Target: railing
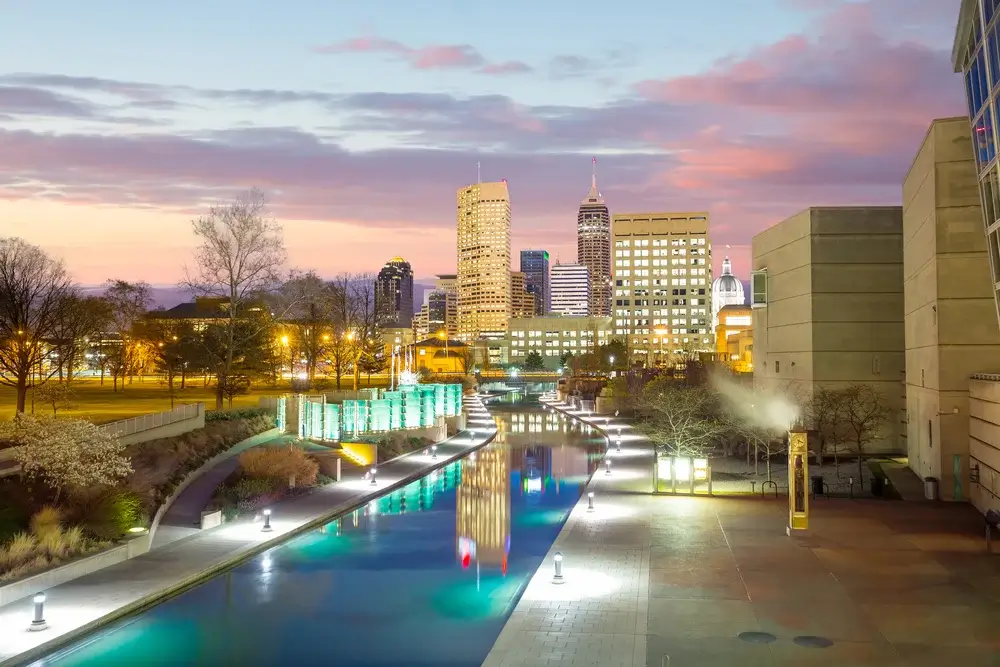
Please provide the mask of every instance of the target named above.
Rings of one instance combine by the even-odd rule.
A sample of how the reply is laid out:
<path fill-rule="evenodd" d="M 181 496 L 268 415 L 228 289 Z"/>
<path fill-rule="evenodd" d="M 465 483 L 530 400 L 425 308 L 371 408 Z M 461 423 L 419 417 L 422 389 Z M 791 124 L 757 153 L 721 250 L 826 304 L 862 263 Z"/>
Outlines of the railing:
<path fill-rule="evenodd" d="M 971 379 L 990 381 L 997 382 L 995 381 L 1000 381 L 1000 374 L 984 373 L 976 373 L 971 375 Z"/>
<path fill-rule="evenodd" d="M 100 430 L 114 437 L 123 437 L 186 420 L 196 418 L 204 412 L 204 403 L 195 403 L 178 406 L 171 410 L 158 413 L 148 414 L 133 418 L 122 420 L 98 426 Z"/>

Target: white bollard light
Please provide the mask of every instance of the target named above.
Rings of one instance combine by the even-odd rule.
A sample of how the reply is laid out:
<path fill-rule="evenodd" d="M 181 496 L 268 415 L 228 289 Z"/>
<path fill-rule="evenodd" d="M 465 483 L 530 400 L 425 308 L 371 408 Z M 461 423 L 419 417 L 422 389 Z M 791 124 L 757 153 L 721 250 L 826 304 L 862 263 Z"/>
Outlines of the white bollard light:
<path fill-rule="evenodd" d="M 431 447 L 432 455 L 432 459 L 436 459 L 438 458 L 437 453 L 437 446 L 435 445 Z"/>
<path fill-rule="evenodd" d="M 29 627 L 29 631 L 39 631 L 47 629 L 47 623 L 44 617 L 44 606 L 46 599 L 46 595 L 40 591 L 33 598 L 34 612 L 32 621 Z"/>
<path fill-rule="evenodd" d="M 621 446 L 622 442 L 620 437 L 616 441 L 616 450 L 617 452 L 621 452 Z"/>
<path fill-rule="evenodd" d="M 370 485 L 374 486 L 377 485 L 376 474 L 377 476 L 377 468 L 373 467 L 370 472 Z"/>
<path fill-rule="evenodd" d="M 554 575 L 552 581 L 553 584 L 563 584 L 565 580 L 564 580 L 562 563 L 563 561 L 563 557 L 561 553 L 557 552 L 554 556 Z"/>
<path fill-rule="evenodd" d="M 588 492 L 588 505 L 587 512 L 595 512 L 594 496 L 594 492 Z"/>
<path fill-rule="evenodd" d="M 606 457 L 605 462 L 605 475 L 611 476 L 611 459 Z"/>
<path fill-rule="evenodd" d="M 470 432 L 470 443 L 475 443 L 476 437 L 477 434 L 475 429 L 471 429 Z"/>
<path fill-rule="evenodd" d="M 617 436 L 619 437 L 621 436 L 621 432 L 622 430 L 620 426 L 618 426 L 617 429 Z"/>
<path fill-rule="evenodd" d="M 262 529 L 262 532 L 270 532 L 273 530 L 271 524 L 271 509 L 268 508 L 263 510 L 263 515 L 264 521 Z"/>

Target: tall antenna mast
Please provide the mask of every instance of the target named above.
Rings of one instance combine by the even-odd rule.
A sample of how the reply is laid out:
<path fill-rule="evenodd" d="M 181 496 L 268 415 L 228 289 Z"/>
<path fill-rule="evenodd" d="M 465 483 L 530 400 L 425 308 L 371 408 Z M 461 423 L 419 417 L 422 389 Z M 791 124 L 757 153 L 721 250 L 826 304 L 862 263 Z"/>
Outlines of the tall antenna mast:
<path fill-rule="evenodd" d="M 481 162 L 477 162 L 477 183 L 481 185 Z"/>
<path fill-rule="evenodd" d="M 595 192 L 597 190 L 596 175 L 596 156 L 592 158 L 592 188 Z"/>

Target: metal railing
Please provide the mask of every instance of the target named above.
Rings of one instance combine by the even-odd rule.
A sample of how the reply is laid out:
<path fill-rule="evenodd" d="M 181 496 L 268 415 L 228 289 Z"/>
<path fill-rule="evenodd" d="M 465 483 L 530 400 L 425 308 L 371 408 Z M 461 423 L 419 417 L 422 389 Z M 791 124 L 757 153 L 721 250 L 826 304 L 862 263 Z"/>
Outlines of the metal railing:
<path fill-rule="evenodd" d="M 183 404 L 171 410 L 158 413 L 149 414 L 105 424 L 98 427 L 102 431 L 114 437 L 123 437 L 186 420 L 197 418 L 204 410 L 204 403 Z"/>

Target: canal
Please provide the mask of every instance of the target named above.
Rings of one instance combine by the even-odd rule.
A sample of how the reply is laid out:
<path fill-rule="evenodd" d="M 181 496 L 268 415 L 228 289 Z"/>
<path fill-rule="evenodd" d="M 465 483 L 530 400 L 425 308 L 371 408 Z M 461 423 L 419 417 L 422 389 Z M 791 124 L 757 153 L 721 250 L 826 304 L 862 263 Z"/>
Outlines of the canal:
<path fill-rule="evenodd" d="M 112 665 L 299 665 L 471 667 L 481 665 L 528 582 L 552 544 L 604 451 L 603 440 L 589 429 L 526 400 L 493 406 L 499 430 L 492 444 L 315 531 L 301 535 L 144 612 L 102 630 L 32 664 L 59 667 L 92 667 Z"/>

